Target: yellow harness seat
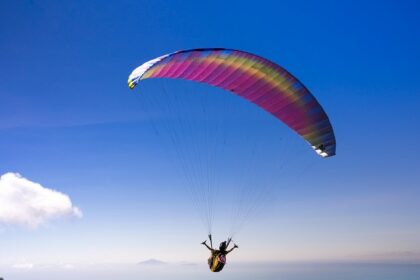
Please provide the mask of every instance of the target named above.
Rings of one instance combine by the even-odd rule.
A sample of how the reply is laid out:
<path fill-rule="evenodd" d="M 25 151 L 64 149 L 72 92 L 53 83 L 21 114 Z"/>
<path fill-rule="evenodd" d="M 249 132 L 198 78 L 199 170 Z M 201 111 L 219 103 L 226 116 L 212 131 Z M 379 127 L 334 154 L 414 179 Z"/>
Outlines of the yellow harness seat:
<path fill-rule="evenodd" d="M 220 252 L 216 252 L 212 254 L 212 256 L 208 259 L 208 263 L 211 271 L 214 272 L 220 272 L 223 268 L 226 262 L 226 258 L 225 254 L 221 254 Z"/>

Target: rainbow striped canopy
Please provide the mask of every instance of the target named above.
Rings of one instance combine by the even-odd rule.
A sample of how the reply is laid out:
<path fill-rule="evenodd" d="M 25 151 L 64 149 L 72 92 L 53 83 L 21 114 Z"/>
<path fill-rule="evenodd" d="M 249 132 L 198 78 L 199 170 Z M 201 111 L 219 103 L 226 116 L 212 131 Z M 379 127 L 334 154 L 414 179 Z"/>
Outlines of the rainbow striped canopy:
<path fill-rule="evenodd" d="M 189 80 L 204 83 L 227 90 L 255 104 L 279 119 L 305 139 L 320 156 L 327 157 L 335 155 L 336 142 L 332 126 L 324 110 L 315 98 L 304 85 L 284 68 L 262 57 L 242 51 L 230 49 L 216 48 L 183 50 L 162 56 L 144 63 L 132 72 L 128 80 L 128 85 L 132 89 L 142 80 L 150 78 L 168 78 Z"/>

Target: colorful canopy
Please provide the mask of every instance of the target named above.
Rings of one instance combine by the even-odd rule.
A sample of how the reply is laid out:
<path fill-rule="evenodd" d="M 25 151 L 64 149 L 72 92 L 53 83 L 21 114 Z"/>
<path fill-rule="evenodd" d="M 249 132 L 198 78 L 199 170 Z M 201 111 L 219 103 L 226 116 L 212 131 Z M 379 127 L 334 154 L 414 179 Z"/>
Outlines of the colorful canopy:
<path fill-rule="evenodd" d="M 132 72 L 128 80 L 128 85 L 132 89 L 142 80 L 150 78 L 168 78 L 189 80 L 204 83 L 230 91 L 255 104 L 276 117 L 308 141 L 314 150 L 323 157 L 335 156 L 336 144 L 333 130 L 327 115 L 321 106 L 307 88 L 290 73 L 280 66 L 264 58 L 245 52 L 237 50 L 217 48 L 209 48 L 207 49 L 200 49 L 184 50 L 162 56 L 144 63 Z"/>

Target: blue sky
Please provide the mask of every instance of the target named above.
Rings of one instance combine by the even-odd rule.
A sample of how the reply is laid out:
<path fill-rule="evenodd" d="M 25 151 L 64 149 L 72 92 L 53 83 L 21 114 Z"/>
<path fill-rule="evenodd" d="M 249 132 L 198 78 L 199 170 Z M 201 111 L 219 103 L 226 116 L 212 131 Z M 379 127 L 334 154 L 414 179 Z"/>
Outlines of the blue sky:
<path fill-rule="evenodd" d="M 140 64 L 155 57 L 175 50 L 202 47 L 221 47 L 241 49 L 269 58 L 292 72 L 314 93 L 332 120 L 338 143 L 336 157 L 317 163 L 297 181 L 295 176 L 272 175 L 274 180 L 281 176 L 283 188 L 274 188 L 274 198 L 265 207 L 264 214 L 251 222 L 238 238 L 241 248 L 234 260 L 333 260 L 400 259 L 408 255 L 420 261 L 419 182 L 419 108 L 420 103 L 418 3 L 414 1 L 281 1 L 196 2 L 191 1 L 10 1 L 1 3 L 0 16 L 0 155 L 0 173 L 17 172 L 30 180 L 67 194 L 83 212 L 83 218 L 55 222 L 34 230 L 4 225 L 0 229 L 1 264 L 19 261 L 40 262 L 134 262 L 151 257 L 174 261 L 190 260 L 199 261 L 208 254 L 196 245 L 204 239 L 205 232 L 192 210 L 190 199 L 181 191 L 183 183 L 166 156 L 171 147 L 151 133 L 150 120 L 154 117 L 143 110 L 139 89 L 134 93 L 127 88 L 126 81 L 129 73 Z M 255 128 L 261 116 L 244 105 L 238 109 Z M 267 129 L 275 126 L 267 117 Z"/>

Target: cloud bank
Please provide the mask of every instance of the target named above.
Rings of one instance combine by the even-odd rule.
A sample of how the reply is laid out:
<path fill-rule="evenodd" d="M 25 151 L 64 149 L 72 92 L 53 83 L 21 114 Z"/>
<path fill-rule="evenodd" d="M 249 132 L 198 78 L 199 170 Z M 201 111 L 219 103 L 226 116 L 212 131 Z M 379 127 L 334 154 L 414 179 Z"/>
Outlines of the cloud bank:
<path fill-rule="evenodd" d="M 77 207 L 73 206 L 69 196 L 60 192 L 44 187 L 38 183 L 33 182 L 23 177 L 17 173 L 6 173 L 0 177 L 0 224 L 15 225 L 31 228 L 36 228 L 40 225 L 45 223 L 50 220 L 65 217 L 82 217 L 82 213 Z"/>

